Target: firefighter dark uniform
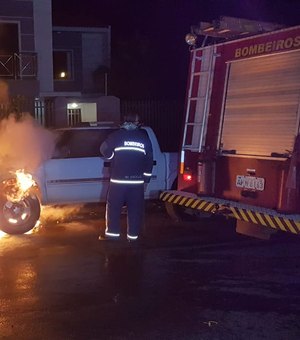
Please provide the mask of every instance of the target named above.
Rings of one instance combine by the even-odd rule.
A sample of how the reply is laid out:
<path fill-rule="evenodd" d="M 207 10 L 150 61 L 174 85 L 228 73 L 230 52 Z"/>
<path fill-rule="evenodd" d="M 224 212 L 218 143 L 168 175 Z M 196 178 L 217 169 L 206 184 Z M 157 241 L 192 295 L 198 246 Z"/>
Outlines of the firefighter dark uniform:
<path fill-rule="evenodd" d="M 100 151 L 103 156 L 111 161 L 111 166 L 110 181 L 106 205 L 106 221 L 105 238 L 116 239 L 120 237 L 120 219 L 122 207 L 126 204 L 127 210 L 127 239 L 130 241 L 137 239 L 143 222 L 144 214 L 144 183 L 150 182 L 153 164 L 153 155 L 151 142 L 145 130 L 139 128 L 136 115 L 134 119 L 126 119 L 120 130 L 114 132 L 101 144 Z"/>

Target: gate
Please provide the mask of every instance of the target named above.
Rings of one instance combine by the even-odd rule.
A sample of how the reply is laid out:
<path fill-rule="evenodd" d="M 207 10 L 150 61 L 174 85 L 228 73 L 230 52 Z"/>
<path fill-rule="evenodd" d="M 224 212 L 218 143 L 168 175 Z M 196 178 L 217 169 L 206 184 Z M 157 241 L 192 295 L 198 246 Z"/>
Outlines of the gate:
<path fill-rule="evenodd" d="M 81 123 L 81 109 L 79 108 L 75 108 L 77 109 L 67 109 L 68 121 L 68 126 L 74 126 L 80 123 Z"/>

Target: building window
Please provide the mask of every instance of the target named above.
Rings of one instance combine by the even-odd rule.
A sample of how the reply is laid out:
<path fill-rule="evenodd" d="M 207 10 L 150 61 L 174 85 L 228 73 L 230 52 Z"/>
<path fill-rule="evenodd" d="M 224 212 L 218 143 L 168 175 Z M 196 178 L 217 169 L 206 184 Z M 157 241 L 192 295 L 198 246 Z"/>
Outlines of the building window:
<path fill-rule="evenodd" d="M 11 55 L 15 53 L 19 53 L 19 49 L 18 30 L 18 24 L 10 23 L 0 23 L 0 39 L 1 43 L 0 48 L 0 54 L 3 55 Z"/>
<path fill-rule="evenodd" d="M 72 69 L 73 62 L 72 61 L 72 52 L 70 51 L 53 51 L 53 72 L 54 80 L 69 80 L 73 78 Z"/>

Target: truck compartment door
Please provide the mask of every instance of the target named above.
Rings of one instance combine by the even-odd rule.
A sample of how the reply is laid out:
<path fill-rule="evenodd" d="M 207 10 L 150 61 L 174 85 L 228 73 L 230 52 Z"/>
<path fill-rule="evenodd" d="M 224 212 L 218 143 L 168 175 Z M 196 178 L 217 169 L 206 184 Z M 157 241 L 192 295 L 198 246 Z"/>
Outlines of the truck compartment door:
<path fill-rule="evenodd" d="M 224 107 L 224 114 L 220 147 L 224 152 L 245 155 L 268 156 L 283 155 L 292 150 L 295 136 L 298 132 L 299 126 L 300 69 L 300 51 L 293 51 L 237 61 L 230 63 L 227 91 Z"/>

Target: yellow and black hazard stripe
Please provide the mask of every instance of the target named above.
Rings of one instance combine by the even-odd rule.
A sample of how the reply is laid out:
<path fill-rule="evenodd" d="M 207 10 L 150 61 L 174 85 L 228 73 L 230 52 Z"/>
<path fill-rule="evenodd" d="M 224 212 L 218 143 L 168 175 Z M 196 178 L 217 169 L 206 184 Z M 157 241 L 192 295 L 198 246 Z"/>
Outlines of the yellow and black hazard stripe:
<path fill-rule="evenodd" d="M 247 222 L 257 224 L 263 226 L 290 232 L 296 234 L 300 234 L 300 220 L 295 220 L 291 218 L 275 215 L 277 214 L 271 214 L 240 208 L 234 207 L 230 207 L 234 218 Z"/>
<path fill-rule="evenodd" d="M 214 202 L 213 199 L 209 200 L 202 198 L 185 196 L 184 194 L 178 194 L 178 192 L 166 191 L 161 193 L 160 198 L 163 202 L 167 202 L 193 209 L 206 211 L 207 212 L 222 214 L 227 214 L 225 215 L 239 220 L 283 231 L 290 232 L 294 234 L 300 234 L 300 218 L 298 214 L 296 218 L 294 218 L 290 215 L 277 214 L 275 210 L 274 213 L 269 213 L 257 211 L 236 206 L 233 206 L 234 202 L 230 202 L 230 204 L 221 204 L 218 202 Z"/>

